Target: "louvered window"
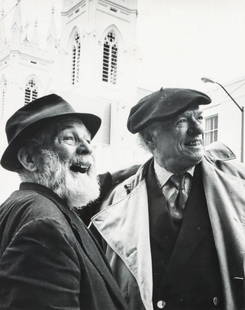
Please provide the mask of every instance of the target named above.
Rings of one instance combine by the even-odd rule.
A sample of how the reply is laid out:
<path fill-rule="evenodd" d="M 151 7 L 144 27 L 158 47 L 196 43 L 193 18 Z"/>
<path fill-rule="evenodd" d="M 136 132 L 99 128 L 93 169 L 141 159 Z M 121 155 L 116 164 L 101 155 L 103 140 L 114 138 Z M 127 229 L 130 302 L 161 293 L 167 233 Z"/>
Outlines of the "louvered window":
<path fill-rule="evenodd" d="M 103 62 L 102 77 L 102 81 L 112 84 L 116 84 L 117 82 L 117 75 L 118 55 L 118 46 L 116 38 L 116 36 L 113 30 L 112 30 L 107 33 L 107 34 L 104 40 L 103 49 Z"/>
<path fill-rule="evenodd" d="M 36 99 L 37 99 L 38 95 L 38 92 L 35 80 L 34 79 L 30 79 L 26 85 L 25 90 L 25 104 L 27 104 L 32 101 Z"/>
<path fill-rule="evenodd" d="M 80 66 L 80 60 L 81 48 L 80 37 L 78 33 L 75 33 L 74 39 L 72 47 L 72 85 L 74 85 L 79 82 Z"/>

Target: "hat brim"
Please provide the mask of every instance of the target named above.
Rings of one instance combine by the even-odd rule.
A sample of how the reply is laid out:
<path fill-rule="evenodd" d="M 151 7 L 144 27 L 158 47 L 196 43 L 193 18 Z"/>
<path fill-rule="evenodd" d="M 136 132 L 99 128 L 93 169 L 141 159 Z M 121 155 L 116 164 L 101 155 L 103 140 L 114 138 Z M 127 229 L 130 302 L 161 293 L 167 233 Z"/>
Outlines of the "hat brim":
<path fill-rule="evenodd" d="M 65 114 L 60 114 L 56 116 L 47 117 L 36 122 L 30 125 L 25 128 L 12 140 L 10 142 L 3 154 L 1 159 L 1 163 L 2 167 L 6 169 L 11 171 L 15 171 L 20 170 L 21 166 L 18 160 L 17 155 L 18 151 L 22 145 L 24 140 L 31 137 L 34 133 L 37 128 L 39 128 L 44 123 L 50 120 L 56 120 L 56 122 L 59 118 L 66 117 L 74 117 L 74 119 L 80 119 L 84 124 L 91 134 L 91 138 L 93 138 L 99 129 L 101 124 L 101 119 L 95 115 L 87 113 L 63 113 Z"/>

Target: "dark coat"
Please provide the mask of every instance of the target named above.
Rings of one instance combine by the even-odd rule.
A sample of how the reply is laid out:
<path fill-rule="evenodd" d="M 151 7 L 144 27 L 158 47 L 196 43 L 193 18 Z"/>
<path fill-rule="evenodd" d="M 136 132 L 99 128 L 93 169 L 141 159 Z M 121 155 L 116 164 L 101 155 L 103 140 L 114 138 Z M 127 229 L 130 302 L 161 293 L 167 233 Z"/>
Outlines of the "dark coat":
<path fill-rule="evenodd" d="M 124 302 L 121 297 L 120 293 L 102 253 L 85 226 L 74 211 L 69 209 L 59 197 L 47 188 L 36 184 L 23 183 L 18 191 L 14 192 L 4 203 L 0 208 L 0 310 L 42 310 L 46 309 L 73 310 L 95 310 L 104 309 L 108 310 L 125 309 Z"/>

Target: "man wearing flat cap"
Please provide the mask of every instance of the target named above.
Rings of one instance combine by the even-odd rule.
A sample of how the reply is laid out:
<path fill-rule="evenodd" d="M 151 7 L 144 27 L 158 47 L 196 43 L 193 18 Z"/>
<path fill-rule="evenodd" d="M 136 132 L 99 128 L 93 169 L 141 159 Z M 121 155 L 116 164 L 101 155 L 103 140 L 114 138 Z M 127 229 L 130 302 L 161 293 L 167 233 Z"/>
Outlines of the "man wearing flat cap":
<path fill-rule="evenodd" d="M 19 190 L 15 191 L 0 207 L 0 310 L 45 310 L 52 309 L 97 310 L 122 310 L 126 308 L 118 286 L 111 273 L 110 269 L 100 248 L 76 213 L 80 207 L 96 199 L 99 195 L 99 188 L 95 171 L 94 160 L 91 144 L 92 139 L 100 127 L 101 119 L 95 115 L 83 113 L 76 113 L 70 105 L 62 98 L 55 94 L 51 94 L 40 98 L 21 108 L 9 119 L 6 125 L 6 131 L 9 144 L 1 159 L 1 165 L 8 170 L 18 173 L 22 181 Z"/>
<path fill-rule="evenodd" d="M 118 283 L 131 310 L 155 310 L 159 309 L 176 310 L 238 310 L 245 309 L 244 297 L 245 209 L 245 167 L 234 160 L 235 156 L 228 147 L 216 142 L 209 150 L 204 150 L 203 141 L 203 117 L 199 106 L 212 102 L 207 95 L 196 90 L 167 88 L 155 92 L 139 101 L 131 110 L 128 120 L 128 128 L 131 133 L 138 133 L 146 148 L 151 152 L 152 156 L 135 174 L 116 187 L 103 203 L 102 210 L 92 218 L 91 229 L 102 242 L 108 259 Z"/>

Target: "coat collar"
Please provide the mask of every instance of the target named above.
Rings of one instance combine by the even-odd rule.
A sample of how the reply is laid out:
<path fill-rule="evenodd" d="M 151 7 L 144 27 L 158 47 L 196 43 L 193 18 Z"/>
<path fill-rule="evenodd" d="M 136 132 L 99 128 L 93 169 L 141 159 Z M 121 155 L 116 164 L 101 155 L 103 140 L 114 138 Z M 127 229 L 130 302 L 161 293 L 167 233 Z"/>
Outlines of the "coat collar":
<path fill-rule="evenodd" d="M 125 306 L 119 290 L 115 281 L 111 273 L 110 268 L 97 242 L 79 217 L 74 210 L 70 209 L 65 203 L 65 201 L 58 196 L 58 195 L 48 188 L 44 186 L 38 184 L 32 183 L 21 183 L 20 190 L 31 190 L 39 193 L 53 201 L 63 214 L 70 225 L 77 241 L 78 250 L 84 252 L 87 257 L 93 265 L 97 271 L 102 277 L 105 281 L 107 285 L 110 289 L 112 293 L 117 299 L 120 304 Z"/>
<path fill-rule="evenodd" d="M 245 241 L 244 239 L 245 231 L 240 219 L 245 216 L 243 212 L 245 201 L 241 194 L 244 190 L 245 184 L 237 175 L 241 176 L 235 169 L 233 176 L 228 164 L 220 164 L 236 158 L 230 149 L 220 143 L 216 143 L 208 147 L 201 165 L 202 175 L 205 194 L 207 201 L 207 205 L 220 265 L 224 286 L 226 302 L 226 310 L 236 310 L 234 299 L 234 288 L 231 279 L 242 279 L 244 273 L 242 269 L 243 253 L 245 253 Z M 148 213 L 148 202 L 146 184 L 144 179 L 148 167 L 152 159 L 151 159 L 140 167 L 136 175 L 130 178 L 123 183 L 115 190 L 110 199 L 104 203 L 105 209 L 96 215 L 92 220 L 95 226 L 101 232 L 103 237 L 112 248 L 121 258 L 138 281 L 143 302 L 147 308 L 151 309 L 152 283 L 152 265 L 150 251 L 149 224 Z M 230 258 L 229 250 L 233 246 L 234 250 L 234 256 Z M 224 168 L 229 174 L 224 173 Z M 117 240 L 116 236 L 120 236 L 119 240 Z M 144 286 L 140 285 L 144 282 Z"/>
<path fill-rule="evenodd" d="M 214 142 L 206 147 L 205 150 L 204 159 L 213 164 L 215 164 L 218 162 L 227 161 L 231 160 L 236 159 L 236 157 L 234 153 L 224 144 L 220 142 Z M 150 158 L 147 162 L 140 166 L 136 174 L 129 178 L 124 182 L 123 181 L 124 189 L 125 187 L 127 193 L 130 193 L 146 176 L 147 171 L 149 166 L 153 160 L 153 158 Z"/>
<path fill-rule="evenodd" d="M 28 182 L 24 182 L 20 184 L 20 190 L 32 190 L 37 192 L 51 199 L 53 199 L 57 202 L 61 204 L 65 205 L 65 201 L 63 200 L 55 193 L 50 189 L 42 185 L 35 183 Z"/>
<path fill-rule="evenodd" d="M 138 184 L 130 194 L 125 194 L 125 189 L 123 190 L 124 194 L 120 198 L 121 192 L 118 197 L 116 197 L 115 202 L 104 209 L 92 218 L 93 225 L 101 232 L 104 239 L 114 252 L 119 256 L 135 278 L 139 286 L 140 294 L 143 302 L 146 309 L 153 310 L 152 303 L 152 265 L 150 251 L 149 219 L 148 214 L 147 192 L 145 180 L 137 180 Z"/>
<path fill-rule="evenodd" d="M 229 148 L 224 144 L 220 142 L 214 142 L 206 147 L 205 152 L 205 158 L 209 161 L 215 162 L 218 161 L 227 161 L 231 160 L 236 159 L 236 157 L 235 155 L 230 148 Z"/>

